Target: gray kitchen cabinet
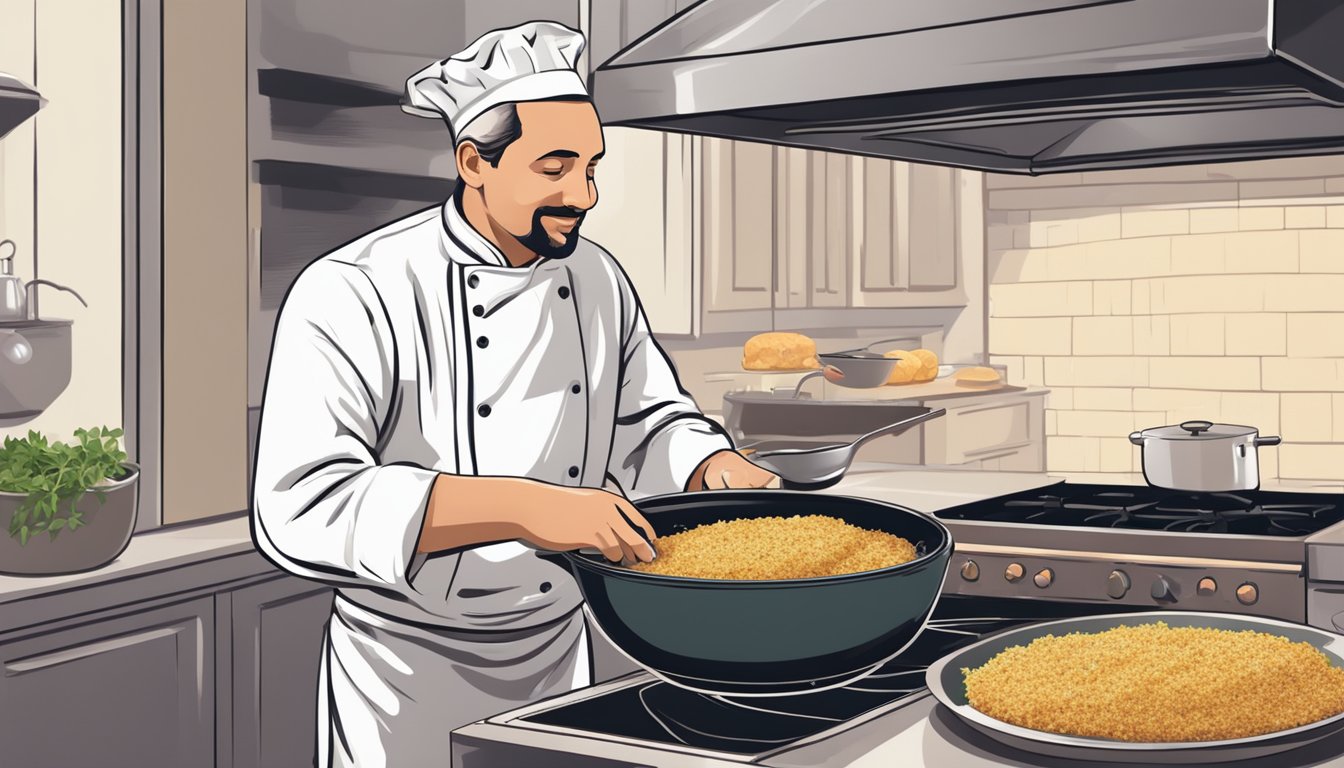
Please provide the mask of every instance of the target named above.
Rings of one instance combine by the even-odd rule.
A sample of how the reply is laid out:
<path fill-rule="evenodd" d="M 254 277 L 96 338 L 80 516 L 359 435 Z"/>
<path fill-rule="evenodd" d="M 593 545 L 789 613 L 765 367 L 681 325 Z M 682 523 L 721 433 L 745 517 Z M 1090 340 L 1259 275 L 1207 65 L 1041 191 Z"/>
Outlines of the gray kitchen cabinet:
<path fill-rule="evenodd" d="M 1045 441 L 1044 408 L 1046 388 L 1015 388 L 1011 390 L 971 395 L 921 397 L 911 398 L 908 403 L 946 409 L 947 414 L 900 435 L 876 439 L 859 450 L 856 460 L 1002 471 L 1044 472 L 1044 451 Z M 877 399 L 875 395 L 861 399 Z"/>
<path fill-rule="evenodd" d="M 1 764 L 32 768 L 173 766 L 177 768 L 215 766 L 214 602 L 205 597 L 109 619 L 93 621 L 45 634 L 30 634 L 0 644 L 0 740 L 4 753 Z"/>
<path fill-rule="evenodd" d="M 325 628 L 331 616 L 333 590 L 309 581 L 286 576 L 219 595 L 220 609 L 229 615 L 231 652 L 229 659 L 221 661 L 230 682 L 228 723 L 221 717 L 221 729 L 232 732 L 220 736 L 231 745 L 233 768 L 252 768 L 312 765 L 315 751 L 317 685 Z"/>

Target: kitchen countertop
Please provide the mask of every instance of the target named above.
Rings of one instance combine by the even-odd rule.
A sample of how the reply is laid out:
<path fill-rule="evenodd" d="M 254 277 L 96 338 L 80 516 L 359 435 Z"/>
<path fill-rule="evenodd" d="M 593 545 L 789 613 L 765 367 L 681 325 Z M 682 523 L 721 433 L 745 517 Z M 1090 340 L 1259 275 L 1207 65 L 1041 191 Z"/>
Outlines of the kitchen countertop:
<path fill-rule="evenodd" d="M 96 570 L 73 574 L 28 577 L 0 575 L 0 635 L 10 631 L 89 612 L 205 590 L 221 585 L 277 575 L 278 571 L 255 551 L 250 535 L 248 518 L 244 515 L 199 524 L 183 525 L 142 533 L 134 536 L 125 551 L 112 564 Z"/>

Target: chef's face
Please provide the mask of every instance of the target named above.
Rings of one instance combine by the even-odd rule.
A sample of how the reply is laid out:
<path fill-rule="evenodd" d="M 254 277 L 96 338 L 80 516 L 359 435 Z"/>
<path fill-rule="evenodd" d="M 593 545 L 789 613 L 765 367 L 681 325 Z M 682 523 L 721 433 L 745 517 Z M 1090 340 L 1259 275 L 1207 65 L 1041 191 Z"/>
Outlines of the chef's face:
<path fill-rule="evenodd" d="M 506 147 L 496 166 L 483 165 L 480 175 L 486 210 L 494 221 L 533 253 L 550 258 L 562 258 L 571 254 L 577 245 L 580 226 L 587 211 L 596 204 L 598 197 L 594 176 L 596 166 L 604 152 L 602 130 L 596 111 L 589 102 L 544 101 L 520 103 L 516 106 L 522 135 Z"/>

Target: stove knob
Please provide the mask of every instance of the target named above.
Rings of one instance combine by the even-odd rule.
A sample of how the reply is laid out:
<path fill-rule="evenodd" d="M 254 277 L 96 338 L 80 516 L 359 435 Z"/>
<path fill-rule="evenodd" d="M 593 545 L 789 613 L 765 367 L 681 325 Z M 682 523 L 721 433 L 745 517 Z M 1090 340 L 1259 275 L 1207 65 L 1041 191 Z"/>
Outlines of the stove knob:
<path fill-rule="evenodd" d="M 1243 605 L 1251 605 L 1257 602 L 1259 596 L 1257 586 L 1253 583 L 1247 582 L 1239 586 L 1236 592 L 1237 598 Z"/>
<path fill-rule="evenodd" d="M 1176 597 L 1171 583 L 1165 576 L 1158 576 L 1152 585 L 1150 594 L 1153 599 L 1159 601 L 1175 601 Z"/>
<path fill-rule="evenodd" d="M 1197 593 L 1201 596 L 1211 596 L 1215 594 L 1217 590 L 1217 581 L 1211 577 L 1205 577 L 1200 579 L 1197 585 Z"/>
<path fill-rule="evenodd" d="M 1010 582 L 1016 582 L 1022 579 L 1024 575 L 1024 567 L 1018 563 L 1011 563 L 1006 569 L 1004 575 L 1005 579 Z"/>
<path fill-rule="evenodd" d="M 979 568 L 977 563 L 973 560 L 966 560 L 960 568 L 961 575 L 965 581 L 977 581 L 979 577 Z"/>
<path fill-rule="evenodd" d="M 1108 577 L 1107 593 L 1111 598 L 1118 599 L 1124 597 L 1130 588 L 1131 584 L 1129 577 L 1124 571 L 1118 570 L 1113 570 Z"/>
<path fill-rule="evenodd" d="M 1049 568 L 1044 568 L 1035 575 L 1033 581 L 1038 588 L 1045 588 L 1050 586 L 1054 577 L 1053 570 Z"/>

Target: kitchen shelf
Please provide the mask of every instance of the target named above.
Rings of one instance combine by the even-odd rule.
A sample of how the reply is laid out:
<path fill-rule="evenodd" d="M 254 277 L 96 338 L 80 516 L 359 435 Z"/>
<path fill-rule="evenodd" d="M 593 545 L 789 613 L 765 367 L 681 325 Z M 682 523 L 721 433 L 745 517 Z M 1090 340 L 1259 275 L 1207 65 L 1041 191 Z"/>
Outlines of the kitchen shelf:
<path fill-rule="evenodd" d="M 362 107 L 391 106 L 399 108 L 402 94 L 381 85 L 326 74 L 282 68 L 257 69 L 257 90 L 260 95 L 285 100 L 322 104 L 338 107 Z"/>
<path fill-rule="evenodd" d="M 311 162 L 262 158 L 254 160 L 255 171 L 254 180 L 263 185 L 322 191 L 339 194 L 432 202 L 442 202 L 450 196 L 456 184 L 456 177 L 449 177 Z"/>

